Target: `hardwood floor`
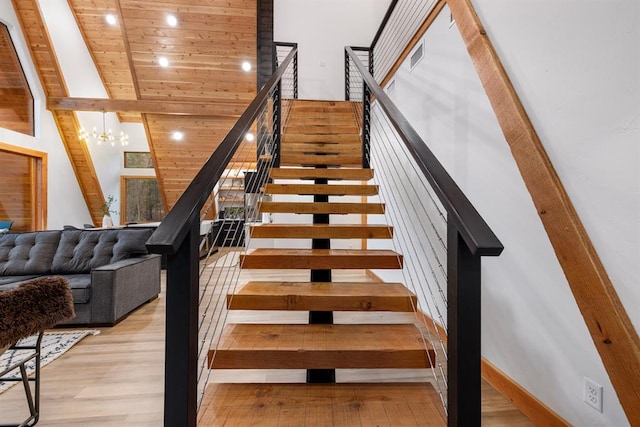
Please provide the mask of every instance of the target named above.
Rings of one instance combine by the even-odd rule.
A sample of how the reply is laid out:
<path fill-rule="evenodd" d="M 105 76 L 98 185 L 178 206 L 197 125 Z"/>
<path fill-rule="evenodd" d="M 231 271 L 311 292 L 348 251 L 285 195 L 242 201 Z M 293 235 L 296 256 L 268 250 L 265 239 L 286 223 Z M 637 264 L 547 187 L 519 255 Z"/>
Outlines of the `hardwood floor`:
<path fill-rule="evenodd" d="M 161 426 L 163 417 L 164 339 L 164 316 L 165 300 L 163 292 L 158 299 L 141 307 L 118 325 L 110 328 L 98 328 L 101 334 L 87 337 L 65 354 L 42 370 L 41 417 L 38 426 L 97 426 L 101 427 L 122 426 Z M 483 426 L 534 426 L 531 422 L 490 386 L 483 381 Z M 211 380 L 218 382 L 230 381 L 239 382 L 263 381 L 277 382 L 304 381 L 305 371 L 289 370 L 279 371 L 261 370 L 239 371 L 218 370 L 211 376 Z M 425 381 L 425 370 L 400 369 L 396 370 L 375 369 L 367 371 L 355 370 L 342 370 L 337 373 L 339 381 L 366 381 L 372 379 Z M 20 420 L 27 415 L 27 407 L 23 389 L 18 385 L 0 395 L 0 424 Z M 280 322 L 282 314 L 275 312 L 253 313 L 238 311 L 228 317 L 235 322 L 260 321 Z M 240 282 L 257 279 L 270 280 L 277 276 L 279 280 L 295 280 L 301 273 L 286 273 L 266 270 L 259 273 L 241 273 Z M 334 272 L 337 280 L 352 281 L 370 281 L 361 271 Z M 335 320 L 342 322 L 356 320 L 358 313 L 340 313 Z M 286 313 L 288 317 L 305 322 L 306 313 Z M 388 316 L 386 320 L 393 322 L 398 320 Z M 392 316 L 406 316 L 403 312 Z"/>

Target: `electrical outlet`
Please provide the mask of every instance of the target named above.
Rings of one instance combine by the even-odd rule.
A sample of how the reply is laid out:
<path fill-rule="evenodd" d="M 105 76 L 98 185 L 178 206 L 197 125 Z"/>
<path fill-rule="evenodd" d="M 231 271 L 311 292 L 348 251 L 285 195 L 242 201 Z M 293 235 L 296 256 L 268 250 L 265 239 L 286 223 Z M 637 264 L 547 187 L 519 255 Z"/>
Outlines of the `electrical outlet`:
<path fill-rule="evenodd" d="M 584 376 L 584 400 L 587 404 L 600 412 L 604 411 L 603 410 L 602 401 L 603 387 L 592 380 Z"/>

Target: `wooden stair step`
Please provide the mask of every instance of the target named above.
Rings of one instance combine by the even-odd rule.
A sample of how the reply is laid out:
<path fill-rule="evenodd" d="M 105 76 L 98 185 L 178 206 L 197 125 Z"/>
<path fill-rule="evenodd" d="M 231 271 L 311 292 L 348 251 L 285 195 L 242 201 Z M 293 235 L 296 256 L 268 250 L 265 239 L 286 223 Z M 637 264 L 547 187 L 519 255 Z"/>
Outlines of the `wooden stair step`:
<path fill-rule="evenodd" d="M 340 185 L 318 184 L 266 184 L 264 192 L 270 194 L 288 194 L 311 195 L 378 195 L 378 185 Z"/>
<path fill-rule="evenodd" d="M 286 249 L 258 248 L 240 256 L 240 268 L 247 269 L 401 269 L 403 265 L 403 259 L 402 255 L 390 250 L 362 250 L 340 249 Z"/>
<path fill-rule="evenodd" d="M 347 112 L 351 113 L 353 110 L 351 103 L 344 101 L 316 101 L 312 102 L 293 102 L 291 109 L 297 113 L 302 112 L 321 112 L 326 113 Z"/>
<path fill-rule="evenodd" d="M 227 295 L 227 307 L 231 310 L 290 310 L 313 311 L 376 311 L 413 312 L 417 302 L 415 294 L 405 287 L 402 283 L 358 282 L 281 282 L 253 281 L 245 284 L 237 293 Z"/>
<path fill-rule="evenodd" d="M 427 383 L 287 384 L 222 384 L 210 383 L 206 388 L 198 417 L 198 427 L 224 426 L 251 426 L 255 425 L 272 426 L 296 425 L 301 426 L 359 426 L 363 427 L 418 426 L 445 426 L 447 422 L 439 396 L 431 384 Z"/>
<path fill-rule="evenodd" d="M 281 154 L 319 153 L 336 154 L 348 154 L 361 153 L 362 148 L 360 143 L 340 143 L 318 142 L 311 142 L 307 143 L 291 143 L 281 146 Z"/>
<path fill-rule="evenodd" d="M 288 238 L 303 239 L 307 238 L 330 239 L 378 239 L 382 238 L 387 239 L 393 237 L 393 228 L 387 225 L 335 224 L 263 224 L 250 227 L 250 236 L 253 238 Z"/>
<path fill-rule="evenodd" d="M 308 202 L 265 202 L 260 203 L 259 209 L 260 213 L 286 213 L 309 214 L 383 214 L 385 210 L 384 204 L 380 203 L 348 203 L 318 202 L 314 203 Z"/>
<path fill-rule="evenodd" d="M 292 134 L 358 134 L 359 130 L 353 120 L 351 123 L 345 124 L 332 123 L 328 120 L 325 124 L 317 125 L 319 124 L 311 125 L 313 124 L 301 125 L 295 124 L 290 121 L 286 127 L 285 132 Z"/>
<path fill-rule="evenodd" d="M 286 134 L 286 129 L 282 136 L 282 144 L 293 143 L 316 142 L 355 143 L 361 142 L 361 137 L 357 134 L 350 134 L 340 135 L 341 134 L 326 135 Z"/>
<path fill-rule="evenodd" d="M 413 324 L 242 324 L 228 324 L 224 327 L 217 349 L 209 350 L 209 367 L 215 369 L 334 369 L 429 368 L 436 354 L 424 339 L 419 329 Z"/>
<path fill-rule="evenodd" d="M 308 114 L 304 112 L 295 112 L 298 114 L 290 115 L 285 129 L 287 129 L 291 126 L 322 125 L 327 126 L 332 125 L 350 125 L 357 126 L 354 116 L 351 112 L 347 113 L 342 112 L 339 114 L 327 114 L 322 112 L 315 114 Z M 359 131 L 355 132 L 359 134 Z"/>
<path fill-rule="evenodd" d="M 270 174 L 271 179 L 320 179 L 343 180 L 348 180 L 367 181 L 373 178 L 374 172 L 372 169 L 362 168 L 333 168 L 329 169 L 313 168 L 272 168 Z"/>
<path fill-rule="evenodd" d="M 331 166 L 352 165 L 360 165 L 362 162 L 362 156 L 358 154 L 354 155 L 344 154 L 327 154 L 323 155 L 313 154 L 289 154 L 282 151 L 280 164 L 283 166 L 316 165 L 327 165 Z"/>

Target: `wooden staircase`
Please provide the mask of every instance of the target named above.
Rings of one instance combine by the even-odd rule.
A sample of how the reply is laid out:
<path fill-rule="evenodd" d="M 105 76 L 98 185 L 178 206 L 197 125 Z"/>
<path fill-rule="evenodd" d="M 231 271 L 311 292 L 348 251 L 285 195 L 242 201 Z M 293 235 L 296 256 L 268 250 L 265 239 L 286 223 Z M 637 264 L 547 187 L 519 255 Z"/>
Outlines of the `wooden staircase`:
<path fill-rule="evenodd" d="M 359 134 L 348 102 L 295 101 L 288 124 L 283 133 L 281 167 L 271 170 L 271 180 L 296 180 L 295 183 L 268 183 L 264 188 L 266 195 L 313 195 L 314 202 L 262 202 L 260 212 L 314 215 L 314 224 L 264 224 L 250 227 L 249 234 L 252 238 L 287 239 L 312 239 L 312 249 L 257 248 L 239 257 L 241 269 L 311 269 L 310 281 L 250 281 L 235 293 L 226 297 L 228 310 L 257 310 L 310 311 L 309 324 L 226 324 L 218 347 L 209 351 L 209 366 L 215 369 L 304 369 L 323 378 L 337 369 L 405 368 L 422 369 L 430 367 L 435 360 L 434 350 L 428 346 L 419 328 L 414 323 L 386 324 L 366 322 L 362 324 L 333 324 L 332 312 L 339 311 L 380 312 L 414 312 L 418 300 L 402 283 L 355 282 L 332 282 L 331 271 L 341 269 L 402 269 L 402 255 L 390 250 L 331 249 L 330 239 L 391 239 L 394 231 L 387 225 L 330 224 L 330 215 L 384 213 L 384 205 L 379 203 L 328 202 L 328 197 L 377 195 L 378 186 L 352 182 L 367 181 L 373 177 L 373 170 L 359 168 L 362 157 Z M 404 383 L 208 384 L 199 415 L 199 424 L 208 426 L 293 425 L 391 426 L 444 425 L 446 421 L 440 399 L 430 383 Z M 307 378 L 313 381 L 319 377 L 308 374 Z"/>

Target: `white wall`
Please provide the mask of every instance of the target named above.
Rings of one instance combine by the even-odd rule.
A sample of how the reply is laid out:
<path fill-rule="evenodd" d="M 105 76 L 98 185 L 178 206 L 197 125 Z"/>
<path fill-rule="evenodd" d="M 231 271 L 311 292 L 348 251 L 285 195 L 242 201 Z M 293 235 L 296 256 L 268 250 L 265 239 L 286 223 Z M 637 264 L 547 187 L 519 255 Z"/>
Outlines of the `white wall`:
<path fill-rule="evenodd" d="M 0 127 L 0 141 L 12 145 L 40 151 L 48 153 L 48 220 L 46 225 L 48 229 L 58 229 L 67 224 L 81 225 L 86 222 L 90 222 L 90 216 L 78 185 L 72 168 L 61 140 L 52 115 L 45 108 L 45 96 L 32 61 L 11 2 L 0 2 L 0 21 L 7 25 L 32 92 L 34 97 L 34 112 L 36 132 L 36 137 L 32 137 L 5 129 Z"/>
<path fill-rule="evenodd" d="M 48 228 L 60 228 L 66 224 L 78 226 L 92 221 L 51 113 L 44 108 L 46 103 L 44 93 L 33 65 L 16 17 L 10 2 L 1 2 L 0 7 L 0 20 L 9 26 L 19 56 L 34 95 L 35 103 L 36 139 L 0 128 L 0 141 L 10 144 L 46 152 L 49 156 L 48 203 Z M 108 98 L 107 94 L 82 38 L 66 0 L 47 0 L 39 3 L 49 31 L 70 96 L 77 97 Z M 120 123 L 115 113 L 106 113 L 106 128 L 111 130 L 115 136 L 122 130 L 130 136 L 128 147 L 87 144 L 104 196 L 112 195 L 117 199 L 111 208 L 118 213 L 112 214 L 114 224 L 120 223 L 120 175 L 134 175 L 155 176 L 154 169 L 124 169 L 123 151 L 150 151 L 142 123 Z M 78 112 L 77 116 L 81 125 L 90 132 L 95 127 L 100 133 L 103 129 L 101 112 Z"/>
<path fill-rule="evenodd" d="M 39 3 L 49 31 L 68 90 L 70 97 L 101 98 L 109 98 L 106 91 L 66 0 L 46 0 Z M 120 175 L 138 175 L 155 176 L 155 171 L 151 169 L 138 170 L 124 169 L 123 151 L 150 151 L 142 123 L 133 123 L 121 124 L 115 113 L 106 113 L 106 130 L 111 130 L 116 138 L 122 130 L 130 136 L 129 146 L 123 147 L 117 142 L 113 147 L 109 144 L 96 145 L 93 141 L 87 144 L 105 199 L 110 195 L 114 195 L 115 201 L 111 206 L 113 223 L 117 225 L 120 221 L 121 202 Z M 99 133 L 104 129 L 102 112 L 77 112 L 79 123 L 89 132 L 95 127 Z"/>
<path fill-rule="evenodd" d="M 369 46 L 371 43 L 391 0 L 274 0 L 274 40 L 282 42 L 297 42 L 299 51 L 299 98 L 307 99 L 344 100 L 344 47 L 348 45 L 353 46 Z"/>
<path fill-rule="evenodd" d="M 584 426 L 622 426 L 628 424 L 544 230 L 456 27 L 449 28 L 449 13 L 446 7 L 425 35 L 425 57 L 412 72 L 406 63 L 397 72 L 393 98 L 506 246 L 501 257 L 483 259 L 483 356 L 572 424 Z M 523 102 L 637 329 L 640 325 L 640 290 L 637 286 L 640 233 L 640 192 L 638 138 L 640 58 L 637 2 L 555 2 L 551 8 L 544 2 L 529 1 L 475 0 L 475 6 Z M 582 388 L 585 375 L 604 386 L 604 413 L 600 413 L 583 403 Z"/>

